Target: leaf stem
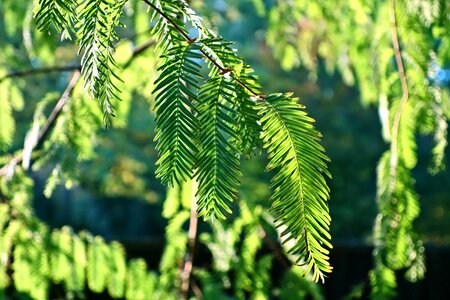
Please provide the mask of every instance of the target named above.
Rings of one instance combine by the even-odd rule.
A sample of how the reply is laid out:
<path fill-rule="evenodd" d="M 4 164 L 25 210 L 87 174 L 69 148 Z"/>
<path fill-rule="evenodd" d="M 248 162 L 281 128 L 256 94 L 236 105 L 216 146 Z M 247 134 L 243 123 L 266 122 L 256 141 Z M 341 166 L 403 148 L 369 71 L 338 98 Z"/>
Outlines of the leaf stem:
<path fill-rule="evenodd" d="M 169 16 L 164 12 L 148 0 L 142 0 L 152 8 L 165 19 L 174 27 L 176 31 L 184 37 L 187 42 L 192 43 L 194 40 L 190 38 L 182 28 L 172 20 L 170 16 Z M 251 94 L 259 99 L 263 99 L 266 97 L 262 94 L 260 94 L 255 91 L 249 86 L 235 75 L 235 74 L 231 72 L 232 76 L 234 80 Z M 208 54 L 204 50 L 200 50 L 203 56 L 212 62 L 224 75 L 232 70 L 228 67 L 223 67 Z"/>

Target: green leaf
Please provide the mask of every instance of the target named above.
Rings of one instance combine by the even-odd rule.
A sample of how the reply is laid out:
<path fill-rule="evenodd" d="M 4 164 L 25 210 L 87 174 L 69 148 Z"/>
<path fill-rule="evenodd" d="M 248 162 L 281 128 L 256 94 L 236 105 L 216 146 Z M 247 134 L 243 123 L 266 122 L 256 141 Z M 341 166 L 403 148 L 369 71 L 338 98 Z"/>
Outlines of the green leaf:
<path fill-rule="evenodd" d="M 313 280 L 324 280 L 325 274 L 331 272 L 332 268 L 328 261 L 329 248 L 331 249 L 329 229 L 331 219 L 327 203 L 329 196 L 329 190 L 324 176 L 330 177 L 327 167 L 328 158 L 319 142 L 321 136 L 314 128 L 312 124 L 313 120 L 304 112 L 302 108 L 290 94 L 274 94 L 267 97 L 260 105 L 260 111 L 262 127 L 262 138 L 269 155 L 267 170 L 278 169 L 271 182 L 271 186 L 274 191 L 272 198 L 273 203 L 271 210 L 275 213 L 277 226 L 284 230 L 281 234 L 284 243 L 293 243 L 288 253 L 300 256 L 295 263 L 306 264 L 306 272 L 311 271 Z"/>
<path fill-rule="evenodd" d="M 48 31 L 52 25 L 58 32 L 66 30 L 70 27 L 71 19 L 75 18 L 74 17 L 75 11 L 75 6 L 76 2 L 69 0 L 39 0 L 39 1 L 34 10 L 34 17 L 39 30 Z"/>
<path fill-rule="evenodd" d="M 224 76 L 218 75 L 209 79 L 201 88 L 199 95 L 199 104 L 198 109 L 199 113 L 200 133 L 200 142 L 198 170 L 197 175 L 199 184 L 198 193 L 198 208 L 199 216 L 204 216 L 206 220 L 212 217 L 216 217 L 220 219 L 225 219 L 227 214 L 231 214 L 231 203 L 236 197 L 237 189 L 239 185 L 239 178 L 241 174 L 239 167 L 239 152 L 230 140 L 237 140 L 239 132 L 235 122 L 236 118 L 235 101 L 236 101 L 234 93 L 235 87 L 234 83 L 228 78 Z"/>
<path fill-rule="evenodd" d="M 193 177 L 193 172 L 196 161 L 197 146 L 194 133 L 197 127 L 195 122 L 194 113 L 195 109 L 192 103 L 196 97 L 195 91 L 198 89 L 197 80 L 201 78 L 200 69 L 201 67 L 197 61 L 200 57 L 198 53 L 199 47 L 194 43 L 189 43 L 185 42 L 170 49 L 164 57 L 165 61 L 158 69 L 162 71 L 155 83 L 154 93 L 156 93 L 155 103 L 156 119 L 157 124 L 155 140 L 157 144 L 156 148 L 159 154 L 157 177 L 161 179 L 164 184 L 171 185 L 184 182 Z"/>
<path fill-rule="evenodd" d="M 79 29 L 77 33 L 80 49 L 83 53 L 81 61 L 82 68 L 81 72 L 84 78 L 84 87 L 90 94 L 99 100 L 104 114 L 104 121 L 107 127 L 111 125 L 111 119 L 114 115 L 114 108 L 113 101 L 119 100 L 119 96 L 120 90 L 117 82 L 122 80 L 118 76 L 117 71 L 119 68 L 113 56 L 115 48 L 114 43 L 118 38 L 114 27 L 122 25 L 119 20 L 122 14 L 122 10 L 125 0 L 118 1 L 98 0 L 82 0 L 77 10 L 77 15 L 79 19 L 77 26 Z"/>

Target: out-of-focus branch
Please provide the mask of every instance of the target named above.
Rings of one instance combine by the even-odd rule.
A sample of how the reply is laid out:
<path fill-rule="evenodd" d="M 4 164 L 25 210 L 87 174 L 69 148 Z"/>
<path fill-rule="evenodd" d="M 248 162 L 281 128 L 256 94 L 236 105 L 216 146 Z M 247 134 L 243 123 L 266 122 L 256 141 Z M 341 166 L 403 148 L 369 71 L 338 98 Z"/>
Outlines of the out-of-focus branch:
<path fill-rule="evenodd" d="M 191 280 L 191 276 L 193 265 L 193 260 L 195 251 L 197 235 L 198 224 L 197 203 L 197 199 L 194 192 L 192 196 L 190 215 L 190 218 L 188 236 L 188 252 L 186 253 L 186 257 L 183 270 L 181 276 L 182 281 L 181 288 L 181 295 L 184 299 L 188 299 Z M 198 190 L 197 189 L 197 184 L 194 180 L 194 191 Z"/>
<path fill-rule="evenodd" d="M 390 8 L 391 34 L 393 48 L 397 65 L 402 88 L 402 97 L 396 112 L 394 118 L 391 137 L 391 143 L 390 147 L 391 151 L 390 172 L 391 182 L 395 180 L 398 161 L 398 139 L 399 127 L 403 109 L 409 97 L 409 90 L 404 68 L 400 47 L 399 42 L 397 25 L 396 16 L 396 7 L 395 0 L 389 0 Z"/>
<path fill-rule="evenodd" d="M 274 243 L 272 239 L 267 235 L 267 233 L 262 226 L 258 226 L 258 233 L 259 235 L 264 241 L 267 246 L 272 252 L 274 256 L 283 267 L 288 268 L 292 265 L 290 261 L 284 255 L 281 250 L 276 243 Z"/>
<path fill-rule="evenodd" d="M 40 128 L 36 144 L 33 148 L 39 147 L 45 140 L 50 130 L 53 126 L 55 122 L 60 114 L 64 106 L 67 102 L 71 93 L 78 82 L 80 78 L 80 71 L 78 70 L 74 72 L 68 85 L 60 98 L 56 104 L 48 118 L 42 128 Z M 8 174 L 11 169 L 13 169 L 18 164 L 22 162 L 24 158 L 23 151 L 22 151 L 14 157 L 4 166 L 0 170 L 0 176 L 4 176 Z"/>
<path fill-rule="evenodd" d="M 15 71 L 11 72 L 0 78 L 0 83 L 5 80 L 7 79 L 20 77 L 24 77 L 34 75 L 51 73 L 56 72 L 68 72 L 76 70 L 81 70 L 81 66 L 79 65 L 72 65 L 70 66 L 55 66 L 39 68 L 35 68 L 24 70 Z"/>
<path fill-rule="evenodd" d="M 13 71 L 7 74 L 0 78 L 0 83 L 5 80 L 15 78 L 31 76 L 43 74 L 62 72 L 69 72 L 77 70 L 81 70 L 82 65 L 78 64 L 79 65 L 57 66 L 52 66 L 22 70 Z M 127 68 L 133 60 L 133 59 L 141 54 L 155 43 L 151 38 L 150 40 L 141 45 L 137 46 L 133 51 L 132 55 L 128 61 L 124 64 L 123 68 Z M 142 32 L 130 37 L 122 40 L 116 44 L 116 46 L 122 43 L 127 40 L 131 39 L 141 34 L 146 32 Z"/>
<path fill-rule="evenodd" d="M 192 289 L 195 295 L 199 300 L 203 300 L 204 298 L 204 296 L 201 290 L 195 280 L 191 279 L 191 283 Z"/>
<path fill-rule="evenodd" d="M 18 72 L 15 73 L 23 75 L 13 75 L 6 78 L 23 76 L 40 73 L 48 73 L 48 70 L 58 71 L 76 70 L 73 74 L 71 80 L 46 121 L 42 128 L 40 129 L 36 143 L 33 149 L 39 147 L 45 140 L 49 132 L 54 125 L 63 108 L 68 101 L 69 97 L 80 78 L 81 74 L 80 75 L 81 66 L 70 66 L 66 67 L 46 68 L 40 69 L 36 69 Z M 15 156 L 6 164 L 0 168 L 0 177 L 5 176 L 14 171 L 15 166 L 24 160 L 23 150 Z M 154 44 L 155 41 L 151 40 L 134 49 L 130 59 L 124 66 L 125 69 L 129 66 L 132 60 Z M 4 76 L 0 81 L 3 80 Z"/>

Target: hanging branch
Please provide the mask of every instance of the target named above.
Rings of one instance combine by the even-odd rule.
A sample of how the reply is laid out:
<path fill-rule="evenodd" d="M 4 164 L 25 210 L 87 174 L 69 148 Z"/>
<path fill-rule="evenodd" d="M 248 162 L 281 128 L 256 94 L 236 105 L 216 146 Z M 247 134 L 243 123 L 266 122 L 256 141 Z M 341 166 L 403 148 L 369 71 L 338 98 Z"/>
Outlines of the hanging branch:
<path fill-rule="evenodd" d="M 398 36 L 397 22 L 396 21 L 395 0 L 390 0 L 390 12 L 391 26 L 392 40 L 393 48 L 397 65 L 402 88 L 402 97 L 396 112 L 394 118 L 391 137 L 391 143 L 390 147 L 391 151 L 390 166 L 390 171 L 391 181 L 394 181 L 396 176 L 396 168 L 398 161 L 398 137 L 399 129 L 402 113 L 404 106 L 408 100 L 409 96 L 409 90 L 405 73 L 403 63 Z"/>
<path fill-rule="evenodd" d="M 207 53 L 201 49 L 200 51 L 204 57 L 217 67 L 222 75 L 230 73 L 234 80 L 251 94 L 259 99 L 265 98 L 265 96 L 255 91 L 249 86 L 244 82 L 237 77 L 236 76 L 231 68 L 222 66 L 216 61 Z M 180 35 L 182 35 L 185 40 L 190 43 L 194 43 L 195 39 L 191 39 L 169 16 L 160 9 L 154 5 L 154 4 L 147 0 L 142 0 L 171 24 Z"/>

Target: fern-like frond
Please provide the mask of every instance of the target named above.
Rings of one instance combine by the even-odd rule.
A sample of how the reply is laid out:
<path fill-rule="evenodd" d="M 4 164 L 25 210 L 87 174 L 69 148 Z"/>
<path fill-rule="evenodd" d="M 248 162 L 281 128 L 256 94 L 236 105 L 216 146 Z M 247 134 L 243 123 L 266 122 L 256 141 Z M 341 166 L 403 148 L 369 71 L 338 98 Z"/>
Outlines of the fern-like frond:
<path fill-rule="evenodd" d="M 110 250 L 107 245 L 101 237 L 96 236 L 91 238 L 87 252 L 88 263 L 86 273 L 87 271 L 88 286 L 91 290 L 97 293 L 103 292 L 107 285 L 108 280 L 110 275 L 109 262 L 109 254 Z"/>
<path fill-rule="evenodd" d="M 157 94 L 155 100 L 155 106 L 157 126 L 155 139 L 157 142 L 157 149 L 160 157 L 157 163 L 159 166 L 156 172 L 157 176 L 161 179 L 164 184 L 172 185 L 186 181 L 193 176 L 193 171 L 196 160 L 196 155 L 197 149 L 195 140 L 193 137 L 197 127 L 195 123 L 194 112 L 194 108 L 192 101 L 196 99 L 195 91 L 198 87 L 197 81 L 201 77 L 200 70 L 201 67 L 196 60 L 202 58 L 198 52 L 199 48 L 197 44 L 185 42 L 170 49 L 165 56 L 166 60 L 158 69 L 163 71 L 155 82 L 156 86 L 154 90 Z"/>
<path fill-rule="evenodd" d="M 183 36 L 188 36 L 188 33 L 185 29 L 184 18 L 182 7 L 180 1 L 167 0 L 167 1 L 153 0 L 146 1 L 151 4 L 156 8 L 153 12 L 150 18 L 155 23 L 152 30 L 152 34 L 157 37 L 158 41 L 157 48 L 162 54 L 170 48 L 184 41 Z M 170 21 L 162 15 L 163 14 L 168 17 Z"/>
<path fill-rule="evenodd" d="M 417 109 L 414 108 L 414 103 L 412 98 L 403 105 L 401 114 L 402 114 L 399 124 L 397 137 L 398 153 L 398 159 L 404 161 L 405 166 L 409 169 L 411 169 L 415 167 L 417 163 L 417 147 L 415 139 L 416 126 L 417 114 Z M 392 118 L 394 119 L 399 107 L 401 101 L 395 101 L 392 106 L 390 110 Z M 392 125 L 393 120 L 391 122 Z"/>
<path fill-rule="evenodd" d="M 261 127 L 259 121 L 259 117 L 257 107 L 257 103 L 258 99 L 252 95 L 241 85 L 236 85 L 236 93 L 238 105 L 237 112 L 238 110 L 238 122 L 240 131 L 238 147 L 241 151 L 242 154 L 248 156 L 262 148 L 260 137 Z M 248 65 L 244 65 L 236 72 L 239 79 L 253 90 L 259 92 L 260 88 L 257 82 L 256 76 L 252 75 L 253 70 Z"/>
<path fill-rule="evenodd" d="M 378 264 L 377 267 L 369 272 L 369 277 L 372 288 L 371 293 L 371 299 L 376 300 L 384 300 L 394 298 L 396 294 L 397 281 L 396 280 L 395 272 L 382 264 Z"/>
<path fill-rule="evenodd" d="M 432 166 L 430 168 L 431 173 L 435 174 L 445 169 L 445 152 L 447 148 L 448 144 L 448 121 L 447 123 L 448 118 L 445 114 L 442 103 L 443 93 L 440 87 L 435 86 L 431 88 L 433 93 L 435 97 L 435 100 L 432 106 L 432 118 L 435 128 L 434 133 L 434 137 L 435 145 L 432 150 L 433 156 Z"/>
<path fill-rule="evenodd" d="M 110 246 L 110 253 L 109 262 L 111 270 L 111 274 L 108 281 L 107 287 L 110 295 L 114 298 L 119 298 L 123 297 L 125 293 L 126 270 L 126 255 L 125 250 L 122 245 L 117 242 L 113 242 Z"/>
<path fill-rule="evenodd" d="M 115 31 L 115 26 L 121 26 L 119 19 L 122 14 L 122 10 L 125 0 L 118 1 L 104 0 L 83 0 L 78 8 L 78 17 L 80 19 L 77 26 L 81 29 L 78 32 L 78 41 L 83 54 L 81 62 L 82 66 L 82 74 L 84 78 L 84 85 L 87 91 L 99 100 L 104 114 L 104 120 L 107 126 L 111 125 L 111 117 L 114 116 L 114 107 L 113 102 L 119 99 L 120 90 L 117 85 L 117 81 L 121 81 L 116 73 L 118 66 L 113 56 L 115 48 L 113 43 L 118 37 Z"/>
<path fill-rule="evenodd" d="M 200 216 L 204 216 L 206 220 L 211 217 L 217 217 L 221 219 L 225 219 L 227 213 L 231 213 L 231 202 L 235 199 L 241 173 L 239 167 L 239 152 L 231 142 L 232 139 L 238 139 L 238 129 L 236 125 L 235 94 L 234 95 L 235 86 L 232 80 L 224 76 L 218 75 L 209 79 L 201 88 L 199 95 L 199 107 L 198 105 L 200 128 L 200 142 L 198 170 L 197 174 L 199 183 L 198 196 L 198 211 Z"/>
<path fill-rule="evenodd" d="M 6 150 L 11 144 L 14 136 L 15 128 L 15 121 L 12 114 L 12 109 L 8 93 L 8 87 L 4 84 L 0 83 L 0 108 L 1 106 L 0 113 L 0 118 L 1 122 L 0 131 L 0 151 Z"/>
<path fill-rule="evenodd" d="M 34 17 L 37 25 L 40 30 L 49 30 L 52 25 L 58 32 L 61 32 L 68 29 L 70 22 L 70 18 L 73 18 L 75 12 L 75 8 L 76 2 L 71 0 L 39 0 L 39 1 L 35 8 L 35 13 Z"/>
<path fill-rule="evenodd" d="M 333 247 L 330 243 L 329 225 L 331 220 L 327 203 L 329 196 L 329 189 L 326 183 L 325 176 L 330 176 L 325 163 L 329 160 L 319 142 L 321 135 L 314 128 L 312 124 L 313 120 L 300 108 L 302 108 L 290 94 L 274 94 L 267 97 L 260 105 L 260 109 L 262 128 L 262 138 L 269 155 L 267 170 L 277 169 L 278 173 L 272 179 L 271 186 L 274 190 L 272 210 L 276 213 L 276 222 L 285 228 L 281 235 L 284 243 L 290 241 L 294 244 L 289 251 L 292 255 L 299 255 L 298 264 L 301 258 L 305 260 L 306 272 L 312 271 L 312 277 L 315 281 L 324 280 L 325 274 L 331 272 L 332 268 L 329 263 L 329 249 Z"/>
<path fill-rule="evenodd" d="M 223 75 L 229 73 L 236 83 L 235 88 L 237 108 L 236 109 L 238 113 L 236 114 L 239 131 L 239 139 L 233 141 L 236 145 L 242 155 L 248 156 L 258 148 L 261 148 L 259 136 L 261 130 L 259 122 L 258 112 L 256 108 L 256 104 L 260 88 L 257 77 L 253 74 L 253 70 L 247 65 L 243 61 L 236 53 L 237 51 L 232 47 L 234 43 L 229 42 L 218 36 L 202 39 L 198 42 L 202 44 L 202 50 L 204 55 L 214 61 L 214 63 L 209 62 L 210 76 Z"/>
<path fill-rule="evenodd" d="M 414 180 L 409 169 L 405 167 L 405 163 L 401 159 L 398 164 L 395 178 L 391 178 L 390 167 L 391 156 L 388 150 L 383 156 L 378 167 L 378 199 L 379 214 L 374 232 L 378 255 L 385 266 L 395 270 L 408 267 L 412 267 L 415 262 L 420 263 L 420 259 L 416 261 L 410 259 L 419 255 L 416 238 L 414 237 L 413 222 L 419 214 L 420 210 L 418 198 L 414 191 Z"/>
<path fill-rule="evenodd" d="M 180 286 L 179 267 L 186 252 L 188 238 L 183 228 L 184 225 L 189 218 L 189 211 L 183 210 L 174 215 L 169 221 L 165 231 L 166 243 L 164 251 L 160 261 L 159 270 L 161 274 L 159 281 L 159 286 L 168 291 L 172 292 L 176 291 L 175 287 Z"/>

